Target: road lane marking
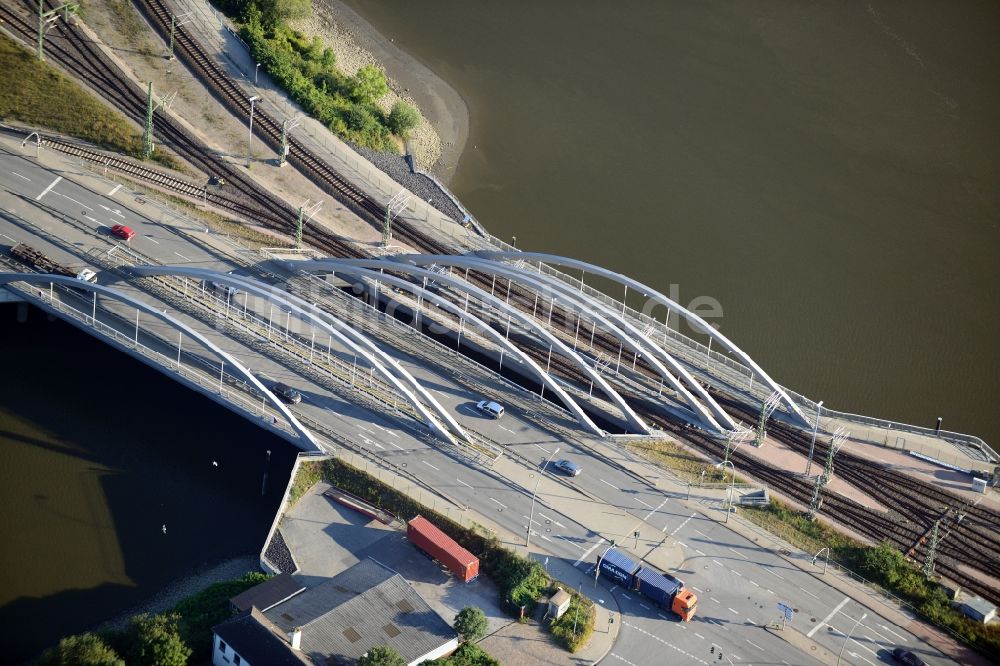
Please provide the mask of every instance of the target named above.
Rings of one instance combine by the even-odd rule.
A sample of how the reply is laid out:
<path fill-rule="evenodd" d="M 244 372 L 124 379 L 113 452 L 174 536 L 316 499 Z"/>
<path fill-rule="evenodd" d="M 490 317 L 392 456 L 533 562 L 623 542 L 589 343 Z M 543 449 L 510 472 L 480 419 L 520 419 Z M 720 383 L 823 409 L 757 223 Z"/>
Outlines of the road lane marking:
<path fill-rule="evenodd" d="M 115 194 L 122 186 L 122 184 L 117 184 L 113 189 L 108 192 L 106 196 L 111 196 Z"/>
<path fill-rule="evenodd" d="M 395 443 L 389 442 L 390 445 L 396 448 L 401 451 L 402 451 L 406 450 L 404 448 L 397 445 Z"/>
<path fill-rule="evenodd" d="M 699 638 L 703 640 L 704 640 L 704 636 L 703 636 L 697 632 L 694 632 L 694 636 L 695 635 Z"/>
<path fill-rule="evenodd" d="M 764 651 L 764 649 L 759 646 L 748 639 L 745 641 L 754 647 L 762 651 Z"/>
<path fill-rule="evenodd" d="M 365 440 L 369 443 L 372 444 L 380 449 L 384 450 L 385 447 L 384 447 L 380 444 L 377 442 Z"/>
<path fill-rule="evenodd" d="M 713 597 L 709 597 L 713 602 L 717 604 L 720 603 L 718 600 Z"/>
<path fill-rule="evenodd" d="M 436 470 L 440 471 L 440 469 L 439 468 L 424 460 L 421 460 L 422 463 Z"/>
<path fill-rule="evenodd" d="M 535 444 L 536 447 L 540 449 L 544 452 L 550 454 L 551 454 L 551 451 L 545 448 L 538 444 Z"/>
<path fill-rule="evenodd" d="M 25 176 L 17 172 L 10 172 L 15 176 L 19 177 L 23 179 L 28 182 L 31 182 L 31 180 Z"/>
<path fill-rule="evenodd" d="M 619 490 L 621 489 L 608 482 L 603 479 L 599 479 L 600 481 L 613 488 L 617 490 Z"/>
<path fill-rule="evenodd" d="M 742 558 L 746 560 L 750 559 L 744 555 L 739 551 L 733 548 L 729 547 L 728 549 L 732 551 L 737 555 Z"/>
<path fill-rule="evenodd" d="M 821 622 L 817 624 L 807 633 L 807 637 L 811 638 L 821 627 L 829 622 L 850 600 L 850 597 L 845 597 Z"/>
<path fill-rule="evenodd" d="M 763 566 L 764 570 L 782 580 L 785 580 L 785 578 L 771 570 L 768 566 Z"/>
<path fill-rule="evenodd" d="M 705 553 L 701 551 L 700 550 L 700 549 L 695 548 L 694 550 L 698 553 L 703 556 L 705 556 Z"/>
<path fill-rule="evenodd" d="M 732 607 L 726 607 L 734 614 L 738 614 L 738 610 L 737 612 L 736 610 L 731 608 Z"/>
<path fill-rule="evenodd" d="M 678 544 L 683 547 L 687 548 L 687 546 L 684 542 L 680 541 L 678 541 Z"/>
<path fill-rule="evenodd" d="M 730 571 L 734 574 L 740 577 L 742 577 L 742 573 L 741 575 L 738 571 L 734 570 L 731 569 Z"/>
<path fill-rule="evenodd" d="M 652 509 L 655 511 L 651 505 L 645 502 L 641 499 L 637 497 L 634 498 L 634 499 L 648 508 Z"/>
<path fill-rule="evenodd" d="M 604 538 L 600 538 L 596 543 L 591 546 L 591 548 L 584 552 L 584 554 L 575 562 L 573 566 L 577 566 L 595 549 L 602 543 L 604 542 Z"/>
<path fill-rule="evenodd" d="M 541 517 L 546 520 L 548 520 L 557 526 L 561 528 L 565 529 L 565 526 L 557 521 L 551 518 L 540 512 L 539 513 L 540 517 Z"/>
<path fill-rule="evenodd" d="M 646 610 L 650 610 L 650 608 L 644 604 L 640 603 L 639 605 Z"/>
<path fill-rule="evenodd" d="M 66 195 L 60 194 L 59 195 L 68 200 L 73 202 L 80 206 L 89 210 L 93 210 L 93 208 Z"/>
<path fill-rule="evenodd" d="M 629 627 L 629 628 L 642 633 L 649 637 L 678 652 L 685 656 L 687 659 L 686 663 L 696 662 L 707 666 L 708 662 L 695 656 L 676 646 L 668 642 L 659 636 L 651 633 L 631 623 L 622 621 L 622 625 Z M 669 659 L 664 663 L 669 663 Z M 683 625 L 678 625 L 684 628 Z"/>
<path fill-rule="evenodd" d="M 504 430 L 513 435 L 513 434 L 517 434 L 515 432 L 503 426 L 497 426 L 501 429 Z"/>
<path fill-rule="evenodd" d="M 644 521 L 648 521 L 649 517 L 654 513 L 660 509 L 667 501 L 667 499 L 665 499 L 660 503 L 661 504 L 654 509 L 653 509 L 645 516 Z"/>
<path fill-rule="evenodd" d="M 627 599 L 630 600 L 631 600 L 631 597 L 623 593 L 622 596 Z"/>
<path fill-rule="evenodd" d="M 17 243 L 16 239 L 13 238 L 5 234 L 0 234 L 1 235 L 5 238 L 6 238 L 12 241 L 13 242 Z"/>
<path fill-rule="evenodd" d="M 581 546 L 569 537 L 564 535 L 557 535 L 557 537 L 562 539 L 571 544 L 579 548 L 583 548 Z"/>
<path fill-rule="evenodd" d="M 637 666 L 636 664 L 614 653 L 610 653 L 610 657 L 611 656 L 623 662 L 629 666 Z"/>
<path fill-rule="evenodd" d="M 551 542 L 551 538 L 550 540 L 546 535 L 537 533 L 533 531 L 533 533 L 543 539 L 543 540 Z"/>
<path fill-rule="evenodd" d="M 489 500 L 494 502 L 500 506 L 504 508 L 507 508 L 507 506 L 494 498 L 490 497 Z"/>
<path fill-rule="evenodd" d="M 691 587 L 697 592 L 701 593 L 703 591 L 698 588 L 692 585 Z"/>
<path fill-rule="evenodd" d="M 713 559 L 712 558 L 712 562 L 721 567 L 722 565 L 723 567 L 722 563 L 717 560 Z"/>
<path fill-rule="evenodd" d="M 872 666 L 876 666 L 876 664 L 875 664 L 866 658 L 853 652 L 854 651 L 848 651 L 851 656 L 864 661 Z"/>
<path fill-rule="evenodd" d="M 908 640 L 903 636 L 897 633 L 885 625 L 881 624 L 879 626 L 888 632 L 892 634 L 902 641 Z"/>
<path fill-rule="evenodd" d="M 750 582 L 754 585 L 758 587 L 759 587 L 759 584 L 754 581 L 751 579 L 750 578 Z"/>
<path fill-rule="evenodd" d="M 175 251 L 174 254 L 181 258 L 182 260 L 187 261 L 191 261 L 190 259 L 183 255 Z M 151 237 L 150 240 L 154 240 Z"/>
<path fill-rule="evenodd" d="M 460 479 L 456 479 L 457 482 L 461 484 L 466 486 L 467 487 L 472 488 L 474 487 Z"/>
<path fill-rule="evenodd" d="M 818 596 L 811 592 L 803 588 L 800 588 L 801 590 L 802 591 L 818 600 L 819 598 Z"/>
<path fill-rule="evenodd" d="M 670 536 L 673 536 L 689 522 L 696 514 L 692 513 L 690 516 L 674 529 L 670 534 Z M 666 525 L 663 531 L 666 531 Z"/>
<path fill-rule="evenodd" d="M 666 616 L 661 613 L 657 613 L 657 616 L 663 619 L 668 619 L 667 616 Z"/>
<path fill-rule="evenodd" d="M 52 190 L 52 188 L 62 180 L 62 176 L 58 176 L 58 177 L 36 197 L 35 196 L 35 201 L 39 201 L 48 193 Z"/>

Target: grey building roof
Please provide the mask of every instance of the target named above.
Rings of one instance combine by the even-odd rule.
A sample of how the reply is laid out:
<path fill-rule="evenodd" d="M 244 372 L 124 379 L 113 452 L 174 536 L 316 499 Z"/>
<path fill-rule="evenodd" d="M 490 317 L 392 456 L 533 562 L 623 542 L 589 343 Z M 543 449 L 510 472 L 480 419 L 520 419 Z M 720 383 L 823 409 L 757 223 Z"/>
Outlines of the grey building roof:
<path fill-rule="evenodd" d="M 305 586 L 297 582 L 288 573 L 281 573 L 252 588 L 230 599 L 230 603 L 236 611 L 241 612 L 254 607 L 264 611 L 304 590 Z"/>
<path fill-rule="evenodd" d="M 264 664 L 276 666 L 299 666 L 313 664 L 303 653 L 292 650 L 289 644 L 280 637 L 281 631 L 276 627 L 262 614 L 255 607 L 212 628 L 213 632 L 240 655 L 249 664 Z"/>
<path fill-rule="evenodd" d="M 390 645 L 409 663 L 455 639 L 456 635 L 452 627 L 433 611 L 403 577 L 371 560 L 366 560 L 324 583 L 309 589 L 268 611 L 265 615 L 285 633 L 297 626 L 302 630 L 301 649 L 317 664 L 352 663 L 370 649 L 379 645 Z"/>

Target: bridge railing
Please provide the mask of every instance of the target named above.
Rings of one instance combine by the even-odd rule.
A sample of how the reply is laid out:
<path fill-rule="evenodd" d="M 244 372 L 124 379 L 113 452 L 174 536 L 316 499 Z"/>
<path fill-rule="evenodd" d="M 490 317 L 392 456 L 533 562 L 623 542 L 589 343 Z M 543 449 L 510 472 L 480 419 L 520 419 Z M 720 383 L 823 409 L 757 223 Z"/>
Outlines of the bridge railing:
<path fill-rule="evenodd" d="M 168 373 L 175 374 L 204 389 L 206 393 L 217 395 L 242 411 L 254 417 L 260 417 L 273 428 L 283 431 L 292 438 L 298 437 L 295 432 L 279 412 L 268 410 L 262 396 L 246 383 L 243 378 L 224 372 L 223 366 L 209 364 L 201 355 L 182 350 L 177 354 L 168 355 L 138 341 L 134 335 L 127 334 L 110 324 L 94 318 L 91 313 L 82 311 L 57 298 L 51 297 L 48 291 L 9 285 L 5 287 L 17 291 L 27 300 L 47 307 L 51 310 L 77 322 L 79 326 L 111 340 L 112 344 L 129 349 L 159 366 Z M 142 330 L 142 337 L 156 339 L 166 347 L 173 347 L 174 343 L 146 330 Z M 102 307 L 101 312 L 120 320 L 119 315 Z M 204 370 L 195 369 L 204 365 Z"/>
<path fill-rule="evenodd" d="M 713 374 L 719 374 L 720 366 L 742 378 L 746 386 L 742 389 L 763 400 L 770 394 L 770 389 L 758 382 L 754 371 L 733 358 L 718 352 L 680 332 L 670 328 L 669 325 L 633 308 L 622 302 L 584 283 L 578 278 L 547 264 L 531 261 L 522 262 L 545 274 L 558 279 L 630 318 L 643 330 L 651 331 L 650 337 L 661 336 L 666 351 L 676 351 L 665 346 L 668 339 L 685 347 L 694 352 L 696 356 L 684 355 L 689 363 L 712 370 L 706 359 L 718 364 Z M 934 438 L 953 445 L 974 449 L 986 460 L 996 463 L 1000 462 L 1000 455 L 982 439 L 973 435 L 929 428 L 893 421 L 833 410 L 823 406 L 820 413 L 822 417 L 836 418 L 893 432 L 904 432 Z M 816 402 L 793 390 L 782 387 L 803 409 L 815 412 Z M 489 234 L 486 240 L 497 249 L 516 252 L 517 248 Z M 754 391 L 755 382 L 760 390 Z"/>

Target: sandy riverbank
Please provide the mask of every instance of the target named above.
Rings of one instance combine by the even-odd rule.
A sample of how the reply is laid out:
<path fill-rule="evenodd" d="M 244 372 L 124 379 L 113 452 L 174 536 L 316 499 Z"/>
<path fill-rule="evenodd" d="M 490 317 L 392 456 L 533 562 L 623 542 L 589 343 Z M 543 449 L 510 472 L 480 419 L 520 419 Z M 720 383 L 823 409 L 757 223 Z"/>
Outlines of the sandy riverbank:
<path fill-rule="evenodd" d="M 421 169 L 431 171 L 443 181 L 448 181 L 463 151 L 469 132 L 469 115 L 466 103 L 455 90 L 433 72 L 410 55 L 395 46 L 391 38 L 384 36 L 356 12 L 339 0 L 314 0 L 312 18 L 294 22 L 295 27 L 310 35 L 319 35 L 334 51 L 338 68 L 350 75 L 366 64 L 376 64 L 386 71 L 392 91 L 382 102 L 387 110 L 400 97 L 418 106 L 426 121 L 412 132 L 409 144 Z"/>

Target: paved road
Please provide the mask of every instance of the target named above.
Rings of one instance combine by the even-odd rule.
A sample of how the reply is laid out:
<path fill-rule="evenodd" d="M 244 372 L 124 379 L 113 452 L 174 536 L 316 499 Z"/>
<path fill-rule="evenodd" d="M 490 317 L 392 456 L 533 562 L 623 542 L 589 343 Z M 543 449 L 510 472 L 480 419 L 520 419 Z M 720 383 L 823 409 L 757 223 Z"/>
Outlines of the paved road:
<path fill-rule="evenodd" d="M 471 407 L 479 397 L 447 371 L 447 359 L 439 367 L 388 347 L 461 422 L 507 445 L 527 462 L 522 464 L 505 459 L 494 470 L 477 467 L 446 449 L 434 446 L 392 417 L 371 412 L 346 396 L 310 381 L 304 371 L 274 361 L 194 317 L 179 317 L 246 362 L 255 371 L 298 387 L 305 398 L 295 410 L 324 422 L 376 454 L 396 462 L 433 487 L 439 488 L 513 535 L 526 535 L 532 509 L 531 492 L 538 483 L 539 493 L 531 524 L 533 546 L 588 575 L 601 547 L 639 530 L 638 553 L 655 553 L 658 544 L 677 542 L 684 558 L 678 574 L 700 595 L 699 612 L 694 622 L 685 624 L 649 607 L 641 597 L 598 583 L 594 593 L 615 594 L 626 614 L 612 658 L 635 664 L 659 663 L 662 656 L 707 661 L 709 645 L 718 644 L 735 663 L 810 663 L 807 657 L 760 627 L 777 618 L 776 602 L 783 600 L 799 610 L 794 623 L 819 643 L 837 652 L 861 609 L 828 586 L 718 524 L 683 507 L 679 490 L 671 494 L 655 489 L 601 455 L 594 455 L 594 443 L 582 437 L 573 441 L 538 424 L 524 395 L 508 401 L 512 406 L 501 421 L 489 420 Z M 127 224 L 138 233 L 129 246 L 159 262 L 229 271 L 240 267 L 191 223 L 149 219 L 131 210 L 120 188 L 87 189 L 19 157 L 7 153 L 0 156 L 0 184 L 5 212 L 0 231 L 8 242 L 25 241 L 77 268 L 84 266 L 87 251 L 105 251 L 119 243 L 107 231 L 113 223 Z M 877 663 L 888 646 L 919 644 L 911 635 L 870 613 L 844 651 L 855 664 Z M 559 478 L 549 469 L 542 476 L 541 465 L 559 447 L 558 455 L 582 464 L 584 473 L 573 479 Z M 146 323 L 143 330 L 171 339 L 170 332 Z M 114 275 L 101 274 L 102 285 L 117 279 Z M 133 286 L 120 285 L 124 290 L 139 293 Z"/>

